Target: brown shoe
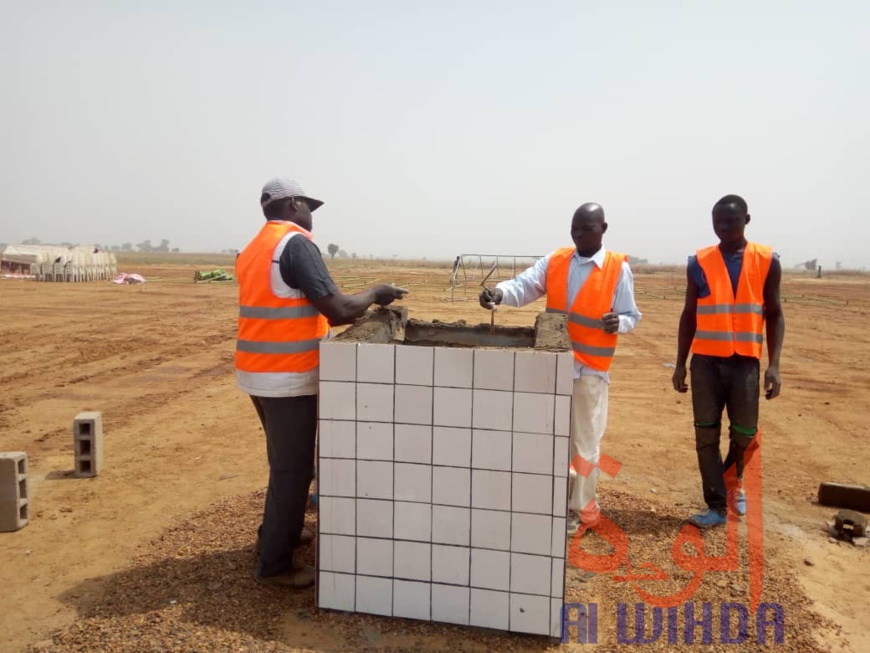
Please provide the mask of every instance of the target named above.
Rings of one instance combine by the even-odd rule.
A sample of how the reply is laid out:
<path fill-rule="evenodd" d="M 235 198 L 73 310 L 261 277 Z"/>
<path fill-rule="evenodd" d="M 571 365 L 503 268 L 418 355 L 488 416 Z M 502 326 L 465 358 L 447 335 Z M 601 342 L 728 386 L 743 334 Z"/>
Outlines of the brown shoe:
<path fill-rule="evenodd" d="M 303 589 L 313 586 L 315 582 L 315 569 L 312 565 L 303 564 L 295 568 L 274 576 L 262 577 L 256 571 L 254 575 L 256 581 L 261 585 L 287 587 L 294 589 Z"/>

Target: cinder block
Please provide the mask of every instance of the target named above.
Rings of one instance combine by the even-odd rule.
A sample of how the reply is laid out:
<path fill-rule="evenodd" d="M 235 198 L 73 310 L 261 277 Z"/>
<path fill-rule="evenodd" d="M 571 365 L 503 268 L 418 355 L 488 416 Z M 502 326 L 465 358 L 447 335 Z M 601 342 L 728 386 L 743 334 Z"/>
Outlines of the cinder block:
<path fill-rule="evenodd" d="M 439 387 L 472 388 L 473 368 L 473 357 L 474 353 L 471 349 L 437 347 L 434 353 L 434 385 Z"/>
<path fill-rule="evenodd" d="M 551 592 L 552 576 L 551 558 L 544 556 L 510 553 L 510 590 L 514 592 L 539 595 L 549 597 Z"/>
<path fill-rule="evenodd" d="M 550 352 L 532 351 L 521 351 L 516 353 L 515 364 L 515 382 L 514 391 L 519 392 L 542 393 L 554 394 L 556 387 L 556 355 Z"/>
<path fill-rule="evenodd" d="M 510 620 L 509 631 L 516 632 L 543 635 L 547 635 L 550 629 L 550 607 L 551 599 L 545 597 L 511 593 L 510 598 Z"/>
<path fill-rule="evenodd" d="M 10 532 L 19 530 L 29 523 L 29 491 L 27 479 L 27 455 L 23 452 L 1 452 L 0 457 L 0 532 Z"/>
<path fill-rule="evenodd" d="M 95 411 L 88 411 L 77 414 L 73 422 L 74 448 L 74 468 L 76 477 L 84 478 L 97 476 L 101 470 L 103 462 L 103 439 L 102 416 L 101 412 Z"/>

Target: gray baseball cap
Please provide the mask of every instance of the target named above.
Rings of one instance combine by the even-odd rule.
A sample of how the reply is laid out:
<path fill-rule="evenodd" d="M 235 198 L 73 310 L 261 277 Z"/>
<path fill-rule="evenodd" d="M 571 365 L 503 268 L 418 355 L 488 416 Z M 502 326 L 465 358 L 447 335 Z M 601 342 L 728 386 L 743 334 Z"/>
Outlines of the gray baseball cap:
<path fill-rule="evenodd" d="M 285 198 L 295 197 L 302 198 L 308 201 L 311 212 L 320 207 L 323 203 L 322 201 L 311 197 L 306 194 L 296 181 L 285 177 L 277 177 L 268 181 L 262 189 L 261 206 L 265 206 L 272 201 Z"/>

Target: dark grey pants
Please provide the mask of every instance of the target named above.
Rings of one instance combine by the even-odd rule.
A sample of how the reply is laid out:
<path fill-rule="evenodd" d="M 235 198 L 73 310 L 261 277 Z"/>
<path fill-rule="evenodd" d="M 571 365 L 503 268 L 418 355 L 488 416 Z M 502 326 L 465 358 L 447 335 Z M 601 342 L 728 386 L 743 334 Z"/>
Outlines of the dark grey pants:
<path fill-rule="evenodd" d="M 744 454 L 757 432 L 759 408 L 759 381 L 760 367 L 758 359 L 736 355 L 727 358 L 695 354 L 690 364 L 692 397 L 697 455 L 702 479 L 704 499 L 710 508 L 724 514 L 727 503 L 725 471 L 735 464 L 737 479 L 743 479 Z M 720 449 L 720 433 L 723 408 L 727 410 L 729 421 L 729 451 L 723 464 Z"/>
<path fill-rule="evenodd" d="M 265 432 L 270 473 L 262 523 L 259 530 L 260 544 L 259 574 L 265 577 L 284 573 L 292 567 L 292 552 L 302 532 L 310 485 L 313 475 L 315 444 L 317 425 L 317 394 L 297 397 L 283 397 L 279 398 L 251 397 Z"/>

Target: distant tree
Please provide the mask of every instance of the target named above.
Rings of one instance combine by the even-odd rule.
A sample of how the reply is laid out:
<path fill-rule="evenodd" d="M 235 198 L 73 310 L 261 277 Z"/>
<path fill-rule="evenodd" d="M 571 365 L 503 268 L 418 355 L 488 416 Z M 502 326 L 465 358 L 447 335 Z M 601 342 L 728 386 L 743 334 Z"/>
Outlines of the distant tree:
<path fill-rule="evenodd" d="M 155 248 L 155 251 L 164 252 L 170 252 L 170 246 L 169 248 L 170 241 L 167 239 L 162 239 L 159 246 Z"/>
<path fill-rule="evenodd" d="M 180 249 L 176 247 L 177 248 L 172 248 L 171 252 L 174 253 L 179 253 L 180 251 Z"/>
<path fill-rule="evenodd" d="M 841 270 L 842 268 L 842 262 L 840 261 L 836 261 L 835 264 L 835 269 L 837 270 Z"/>
<path fill-rule="evenodd" d="M 344 250 L 339 250 L 338 255 L 341 258 L 347 258 L 348 256 L 347 252 Z"/>
<path fill-rule="evenodd" d="M 154 250 L 152 245 L 150 239 L 146 239 L 146 240 L 136 246 L 140 252 L 150 252 Z"/>
<path fill-rule="evenodd" d="M 66 241 L 62 242 L 60 244 L 61 247 L 71 248 L 74 246 L 73 243 Z"/>
<path fill-rule="evenodd" d="M 132 243 L 128 242 L 121 244 L 120 250 L 125 251 L 132 251 L 133 247 Z"/>
<path fill-rule="evenodd" d="M 23 241 L 22 240 L 22 244 L 27 245 L 37 245 L 41 244 L 41 241 L 37 238 L 29 238 Z"/>
<path fill-rule="evenodd" d="M 808 261 L 803 264 L 806 270 L 815 271 L 817 267 L 817 259 L 813 259 L 809 261 Z"/>
<path fill-rule="evenodd" d="M 335 256 L 339 251 L 339 246 L 335 244 L 331 243 L 330 243 L 327 248 L 330 258 L 334 258 Z"/>
<path fill-rule="evenodd" d="M 352 259 L 357 259 L 358 257 L 356 252 L 353 252 L 351 255 Z"/>

